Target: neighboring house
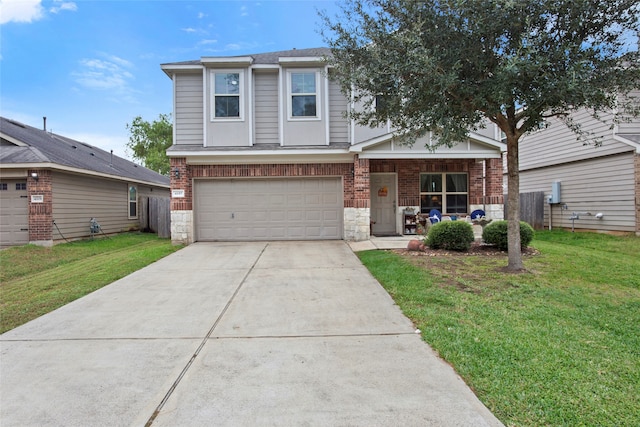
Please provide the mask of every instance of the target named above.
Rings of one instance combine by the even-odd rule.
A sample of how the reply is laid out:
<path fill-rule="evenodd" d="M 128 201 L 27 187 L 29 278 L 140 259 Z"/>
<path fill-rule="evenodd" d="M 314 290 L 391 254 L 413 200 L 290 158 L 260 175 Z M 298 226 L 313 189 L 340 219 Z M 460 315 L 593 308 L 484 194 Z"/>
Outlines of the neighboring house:
<path fill-rule="evenodd" d="M 323 59 L 331 52 L 324 47 L 232 57 L 203 57 L 198 60 L 164 64 L 160 67 L 173 80 L 174 102 L 174 144 L 167 152 L 171 160 L 171 221 L 173 242 L 244 240 L 303 240 L 326 239 L 364 240 L 373 235 L 401 234 L 412 231 L 402 213 L 408 208 L 425 214 L 435 207 L 450 215 L 463 216 L 482 208 L 492 218 L 501 218 L 503 210 L 502 153 L 506 149 L 494 127 L 484 129 L 451 148 L 426 149 L 427 138 L 420 139 L 412 148 L 396 143 L 389 127 L 367 128 L 354 125 L 344 114 L 353 106 L 331 79 L 331 70 Z"/>
<path fill-rule="evenodd" d="M 554 186 L 559 190 L 558 199 L 544 205 L 545 227 L 570 228 L 611 232 L 634 232 L 640 236 L 640 118 L 612 126 L 612 116 L 602 115 L 599 121 L 585 111 L 574 114 L 574 121 L 581 124 L 582 130 L 591 132 L 601 142 L 602 146 L 585 145 L 577 141 L 577 136 L 558 119 L 549 120 L 548 127 L 521 138 L 520 146 L 520 193 L 544 192 L 547 202 Z"/>
<path fill-rule="evenodd" d="M 169 178 L 88 144 L 58 135 L 5 118 L 0 118 L 0 243 L 3 247 L 30 243 L 49 246 L 62 240 L 83 238 L 91 235 L 90 221 L 93 217 L 101 227 L 100 233 L 107 234 L 139 229 L 139 200 L 141 196 L 169 196 Z"/>

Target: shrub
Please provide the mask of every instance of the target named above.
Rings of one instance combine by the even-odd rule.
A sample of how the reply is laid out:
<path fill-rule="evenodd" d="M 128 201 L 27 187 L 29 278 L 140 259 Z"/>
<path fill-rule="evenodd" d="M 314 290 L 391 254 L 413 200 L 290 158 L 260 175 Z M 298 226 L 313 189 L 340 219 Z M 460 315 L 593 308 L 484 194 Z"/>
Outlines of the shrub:
<path fill-rule="evenodd" d="M 482 237 L 485 243 L 494 245 L 501 250 L 508 250 L 508 221 L 504 220 L 500 220 L 498 221 L 494 221 L 486 225 L 483 231 Z M 521 248 L 526 248 L 532 240 L 534 236 L 534 230 L 529 224 L 523 221 L 520 221 L 520 230 Z"/>
<path fill-rule="evenodd" d="M 472 225 L 464 221 L 445 221 L 434 224 L 429 230 L 428 235 L 426 240 L 426 244 L 433 249 L 445 249 L 459 251 L 468 251 L 474 239 Z"/>

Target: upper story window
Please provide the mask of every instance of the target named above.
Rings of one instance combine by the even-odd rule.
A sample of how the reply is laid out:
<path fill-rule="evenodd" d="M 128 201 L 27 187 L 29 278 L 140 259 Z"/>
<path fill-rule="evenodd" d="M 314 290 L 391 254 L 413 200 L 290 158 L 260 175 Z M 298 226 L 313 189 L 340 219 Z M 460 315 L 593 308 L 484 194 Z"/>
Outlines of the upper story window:
<path fill-rule="evenodd" d="M 243 77 L 243 73 L 239 71 L 227 71 L 223 72 L 217 71 L 212 73 L 213 77 L 213 119 L 242 119 L 242 113 L 243 101 L 242 97 Z"/>
<path fill-rule="evenodd" d="M 298 71 L 289 73 L 290 118 L 319 118 L 318 86 L 318 74 L 314 71 Z"/>

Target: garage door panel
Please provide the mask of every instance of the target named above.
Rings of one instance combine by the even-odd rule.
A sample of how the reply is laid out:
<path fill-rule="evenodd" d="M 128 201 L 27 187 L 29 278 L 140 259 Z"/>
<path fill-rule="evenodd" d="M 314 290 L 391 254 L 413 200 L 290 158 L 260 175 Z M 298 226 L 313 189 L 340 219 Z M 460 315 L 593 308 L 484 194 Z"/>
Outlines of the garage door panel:
<path fill-rule="evenodd" d="M 342 186 L 340 178 L 288 178 L 281 179 L 196 180 L 194 189 L 196 240 L 294 240 L 317 239 L 342 239 Z"/>
<path fill-rule="evenodd" d="M 5 247 L 15 245 L 20 245 L 27 244 L 29 239 L 28 226 L 28 201 L 25 180 L 2 180 L 0 184 L 0 246 Z"/>

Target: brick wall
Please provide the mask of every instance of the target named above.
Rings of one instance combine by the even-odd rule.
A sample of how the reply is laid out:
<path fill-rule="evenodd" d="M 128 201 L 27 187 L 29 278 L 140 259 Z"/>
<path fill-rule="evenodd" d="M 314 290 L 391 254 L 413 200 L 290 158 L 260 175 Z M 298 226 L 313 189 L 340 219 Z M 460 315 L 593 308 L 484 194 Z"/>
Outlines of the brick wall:
<path fill-rule="evenodd" d="M 376 159 L 370 161 L 370 173 L 397 173 L 398 179 L 398 206 L 420 206 L 420 173 L 464 172 L 469 174 L 469 203 L 473 205 L 480 204 L 503 204 L 502 175 L 502 159 L 486 159 L 486 196 L 483 201 L 483 164 L 472 159 L 464 159 L 418 160 L 414 159 L 396 160 L 380 160 Z"/>
<path fill-rule="evenodd" d="M 171 210 L 193 210 L 192 189 L 192 178 L 208 178 L 287 177 L 342 176 L 344 188 L 344 207 L 369 207 L 368 179 L 369 181 L 368 160 L 356 160 L 356 163 L 299 164 L 240 164 L 218 165 L 187 165 L 185 158 L 171 158 L 171 189 L 181 189 L 185 191 L 185 198 L 171 198 Z M 175 177 L 175 170 L 179 170 L 180 177 Z"/>
<path fill-rule="evenodd" d="M 50 170 L 32 169 L 28 170 L 27 183 L 29 241 L 35 243 L 52 242 L 53 231 L 52 192 L 52 174 Z M 32 196 L 43 196 L 43 203 L 32 203 Z M 38 176 L 37 180 L 30 175 L 35 172 Z"/>

